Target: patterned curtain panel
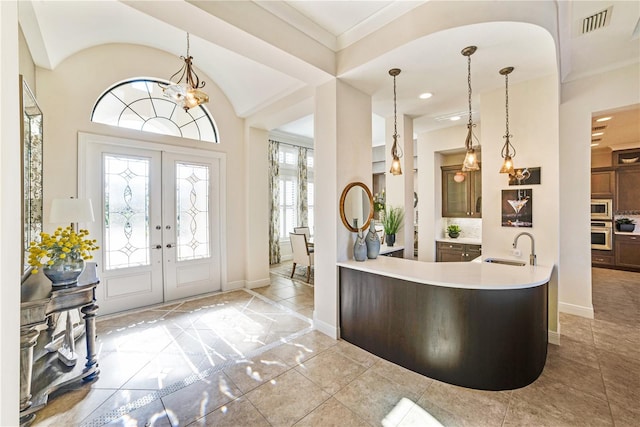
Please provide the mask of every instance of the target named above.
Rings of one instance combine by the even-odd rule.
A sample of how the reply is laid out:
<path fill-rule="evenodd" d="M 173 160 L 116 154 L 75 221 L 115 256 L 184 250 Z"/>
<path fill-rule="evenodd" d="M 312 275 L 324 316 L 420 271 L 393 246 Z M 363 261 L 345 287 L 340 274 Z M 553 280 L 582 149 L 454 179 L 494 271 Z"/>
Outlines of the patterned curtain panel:
<path fill-rule="evenodd" d="M 298 178 L 298 195 L 297 218 L 298 226 L 308 226 L 308 196 L 307 185 L 308 181 L 307 172 L 307 148 L 299 147 L 298 152 L 298 160 L 297 164 Z"/>
<path fill-rule="evenodd" d="M 275 141 L 269 140 L 269 166 L 270 188 L 270 219 L 269 238 L 270 264 L 280 263 L 281 260 L 279 242 L 279 231 L 280 227 L 279 206 L 280 208 L 278 181 L 279 171 L 278 159 L 279 153 L 279 143 Z"/>

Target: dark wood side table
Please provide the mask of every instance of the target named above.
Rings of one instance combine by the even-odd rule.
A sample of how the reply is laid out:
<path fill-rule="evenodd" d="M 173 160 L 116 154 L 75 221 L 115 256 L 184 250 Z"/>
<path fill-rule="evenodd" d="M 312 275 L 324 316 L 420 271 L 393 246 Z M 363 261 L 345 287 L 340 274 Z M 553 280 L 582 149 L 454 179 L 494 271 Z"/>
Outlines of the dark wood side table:
<path fill-rule="evenodd" d="M 96 263 L 87 263 L 85 270 L 78 280 L 78 284 L 74 286 L 52 289 L 51 282 L 41 273 L 29 276 L 21 285 L 20 336 L 20 419 L 21 425 L 29 425 L 35 417 L 35 412 L 46 405 L 49 393 L 78 380 L 90 381 L 96 378 L 99 373 L 95 342 L 95 319 L 98 308 L 95 297 L 95 290 L 99 282 Z M 52 314 L 80 308 L 85 322 L 86 360 L 84 365 L 79 362 L 74 367 L 68 367 L 59 361 L 56 353 L 48 353 L 43 347 L 48 341 L 47 325 Z"/>

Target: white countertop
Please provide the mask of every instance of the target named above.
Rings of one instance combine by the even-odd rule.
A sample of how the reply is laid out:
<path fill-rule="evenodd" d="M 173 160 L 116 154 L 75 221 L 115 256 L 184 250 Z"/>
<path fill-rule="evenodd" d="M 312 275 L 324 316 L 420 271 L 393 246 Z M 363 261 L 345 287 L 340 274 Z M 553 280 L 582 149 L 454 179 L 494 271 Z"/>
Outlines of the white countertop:
<path fill-rule="evenodd" d="M 436 241 L 443 242 L 451 243 L 468 244 L 481 245 L 481 239 L 477 238 L 467 238 L 463 237 L 455 238 L 444 237 L 440 238 L 437 238 Z"/>
<path fill-rule="evenodd" d="M 382 255 L 397 251 L 404 250 L 404 246 L 400 245 L 396 246 L 387 246 L 386 244 L 382 244 L 380 248 L 380 250 L 379 254 Z"/>
<path fill-rule="evenodd" d="M 529 288 L 541 285 L 548 282 L 551 276 L 552 267 L 542 266 L 514 266 L 482 262 L 424 262 L 401 258 L 395 258 L 382 256 L 373 260 L 369 259 L 363 262 L 352 260 L 337 263 L 338 266 L 413 282 L 433 285 L 467 289 L 484 289 L 488 290 Z"/>

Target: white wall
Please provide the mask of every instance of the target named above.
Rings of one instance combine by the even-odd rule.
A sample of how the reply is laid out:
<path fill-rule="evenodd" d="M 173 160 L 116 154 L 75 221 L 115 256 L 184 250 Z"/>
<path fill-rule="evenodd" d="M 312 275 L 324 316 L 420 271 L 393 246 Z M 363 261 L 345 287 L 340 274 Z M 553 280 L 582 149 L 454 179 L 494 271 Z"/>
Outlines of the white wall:
<path fill-rule="evenodd" d="M 0 322 L 3 326 L 0 331 L 0 425 L 5 426 L 18 425 L 19 391 L 19 326 L 21 252 L 20 245 L 22 228 L 21 224 L 20 151 L 20 126 L 18 81 L 19 67 L 19 50 L 17 16 L 17 3 L 12 1 L 1 1 L 0 6 L 0 122 L 0 182 L 0 224 Z"/>
<path fill-rule="evenodd" d="M 51 198 L 73 196 L 77 195 L 77 133 L 80 131 L 133 139 L 158 142 L 226 153 L 228 193 L 226 210 L 227 256 L 227 284 L 222 284 L 223 289 L 245 286 L 246 268 L 246 208 L 245 147 L 243 121 L 239 119 L 222 91 L 206 75 L 200 77 L 207 82 L 206 90 L 212 100 L 207 106 L 218 126 L 220 144 L 215 144 L 119 128 L 90 122 L 90 115 L 95 102 L 102 92 L 115 83 L 127 79 L 140 76 L 166 78 L 180 66 L 180 60 L 171 54 L 155 49 L 135 45 L 107 44 L 84 50 L 66 59 L 54 70 L 37 69 L 38 102 L 44 113 L 44 207 L 45 229 Z"/>
<path fill-rule="evenodd" d="M 640 102 L 640 66 L 635 64 L 607 72 L 563 84 L 561 89 L 560 120 L 560 177 L 559 181 L 560 193 L 560 254 L 561 267 L 559 271 L 559 307 L 560 311 L 593 318 L 591 282 L 590 218 L 590 159 L 591 121 L 592 113 L 634 104 Z"/>

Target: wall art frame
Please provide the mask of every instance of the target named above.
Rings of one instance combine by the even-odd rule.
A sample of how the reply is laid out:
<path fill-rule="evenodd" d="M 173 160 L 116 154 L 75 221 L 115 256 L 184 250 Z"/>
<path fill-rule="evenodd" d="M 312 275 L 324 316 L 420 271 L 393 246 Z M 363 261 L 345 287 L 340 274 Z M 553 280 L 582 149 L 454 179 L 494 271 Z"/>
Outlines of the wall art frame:
<path fill-rule="evenodd" d="M 530 228 L 533 226 L 532 209 L 533 202 L 532 189 L 519 189 L 510 190 L 502 190 L 502 215 L 501 222 L 503 227 L 519 227 Z"/>

